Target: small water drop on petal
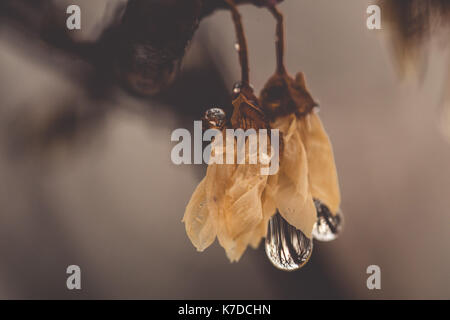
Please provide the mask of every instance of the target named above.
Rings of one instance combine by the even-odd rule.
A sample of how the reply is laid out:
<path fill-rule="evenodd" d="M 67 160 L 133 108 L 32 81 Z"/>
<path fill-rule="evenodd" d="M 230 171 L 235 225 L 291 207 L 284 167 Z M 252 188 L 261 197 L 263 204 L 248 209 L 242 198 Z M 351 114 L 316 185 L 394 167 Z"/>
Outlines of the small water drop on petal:
<path fill-rule="evenodd" d="M 233 98 L 233 99 L 237 98 L 237 97 L 241 92 L 242 87 L 242 83 L 243 82 L 240 81 L 236 82 L 233 86 L 232 92 Z"/>
<path fill-rule="evenodd" d="M 216 108 L 211 108 L 206 111 L 204 115 L 204 119 L 207 123 L 210 128 L 222 128 L 226 121 L 226 114 L 223 109 L 215 107 Z"/>
<path fill-rule="evenodd" d="M 315 239 L 326 242 L 335 240 L 341 232 L 343 224 L 343 216 L 340 211 L 335 215 L 332 214 L 327 206 L 320 201 L 316 199 L 314 201 L 316 208 L 318 217 L 317 221 L 314 225 L 312 234 Z"/>

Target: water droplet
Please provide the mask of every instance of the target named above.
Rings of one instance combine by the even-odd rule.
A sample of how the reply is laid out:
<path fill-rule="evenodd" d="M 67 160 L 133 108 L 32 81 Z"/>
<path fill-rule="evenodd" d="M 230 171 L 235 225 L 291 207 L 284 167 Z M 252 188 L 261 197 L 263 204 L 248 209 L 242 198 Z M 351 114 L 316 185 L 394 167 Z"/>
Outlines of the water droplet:
<path fill-rule="evenodd" d="M 243 86 L 241 81 L 236 82 L 233 86 L 232 92 L 233 98 L 233 99 L 237 98 L 237 97 L 241 92 L 242 86 Z"/>
<path fill-rule="evenodd" d="M 313 245 L 313 241 L 309 239 L 299 230 L 292 226 L 277 213 L 270 219 L 265 244 L 265 248 L 267 256 L 274 266 L 285 271 L 293 271 L 299 269 L 307 263 L 312 253 Z"/>
<path fill-rule="evenodd" d="M 240 44 L 239 43 L 235 43 L 234 47 L 236 51 L 240 51 Z"/>
<path fill-rule="evenodd" d="M 320 241 L 332 241 L 336 239 L 340 233 L 342 229 L 343 221 L 343 216 L 341 212 L 339 212 L 333 216 L 328 207 L 319 200 L 315 199 L 314 201 L 317 211 L 318 219 L 314 226 L 312 234 L 314 238 Z"/>
<path fill-rule="evenodd" d="M 243 84 L 240 80 L 233 85 L 232 94 L 232 98 L 233 100 L 237 98 L 241 92 L 243 87 Z M 254 88 L 252 84 L 249 84 L 250 89 L 253 90 L 254 90 Z"/>
<path fill-rule="evenodd" d="M 210 127 L 217 128 L 222 128 L 225 123 L 226 119 L 226 114 L 223 109 L 219 108 L 210 108 L 205 112 L 204 117 L 205 121 L 207 122 Z"/>

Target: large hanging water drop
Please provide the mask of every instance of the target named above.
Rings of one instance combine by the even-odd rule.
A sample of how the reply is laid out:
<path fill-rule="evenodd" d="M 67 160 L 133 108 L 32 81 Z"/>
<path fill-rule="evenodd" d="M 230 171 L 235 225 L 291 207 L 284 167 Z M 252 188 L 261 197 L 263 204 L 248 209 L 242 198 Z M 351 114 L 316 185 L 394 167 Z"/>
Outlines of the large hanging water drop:
<path fill-rule="evenodd" d="M 299 230 L 292 226 L 278 213 L 270 219 L 265 244 L 265 248 L 267 256 L 274 266 L 285 271 L 293 271 L 299 269 L 307 263 L 312 253 L 313 245 L 313 241 L 309 239 Z"/>
<path fill-rule="evenodd" d="M 343 221 L 343 216 L 341 212 L 339 212 L 335 215 L 332 214 L 327 206 L 320 201 L 316 199 L 314 201 L 316 208 L 318 217 L 317 221 L 314 225 L 312 234 L 314 238 L 320 241 L 332 241 L 336 239 L 340 233 L 342 229 Z"/>

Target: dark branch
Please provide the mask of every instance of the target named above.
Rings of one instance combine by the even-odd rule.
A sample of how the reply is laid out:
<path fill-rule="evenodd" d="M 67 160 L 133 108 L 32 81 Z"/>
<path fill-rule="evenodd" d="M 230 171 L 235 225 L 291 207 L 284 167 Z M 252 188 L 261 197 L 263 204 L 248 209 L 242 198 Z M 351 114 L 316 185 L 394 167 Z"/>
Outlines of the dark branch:
<path fill-rule="evenodd" d="M 167 89 L 178 74 L 186 49 L 202 18 L 218 9 L 226 9 L 228 5 L 225 0 L 129 0 L 126 4 L 122 18 L 106 28 L 99 40 L 94 43 L 80 43 L 73 40 L 60 20 L 53 17 L 61 17 L 60 13 L 49 0 L 5 0 L 0 3 L 0 17 L 6 17 L 14 19 L 19 23 L 27 26 L 29 30 L 37 30 L 37 34 L 46 42 L 65 51 L 69 54 L 79 56 L 97 68 L 110 81 L 117 79 L 135 93 L 146 95 L 155 95 Z M 234 0 L 236 4 L 252 4 L 258 6 L 272 6 L 282 0 Z M 247 49 L 241 42 L 241 59 L 243 68 L 248 68 L 248 63 L 243 55 Z M 248 71 L 243 70 L 244 81 L 248 80 Z"/>

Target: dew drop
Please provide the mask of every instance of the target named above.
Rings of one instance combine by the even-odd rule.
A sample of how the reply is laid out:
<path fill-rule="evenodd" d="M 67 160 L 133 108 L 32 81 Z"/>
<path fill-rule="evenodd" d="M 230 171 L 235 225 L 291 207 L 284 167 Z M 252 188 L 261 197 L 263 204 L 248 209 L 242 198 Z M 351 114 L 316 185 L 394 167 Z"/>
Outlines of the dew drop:
<path fill-rule="evenodd" d="M 234 47 L 236 51 L 240 51 L 241 47 L 240 49 L 240 44 L 239 43 L 235 43 Z"/>
<path fill-rule="evenodd" d="M 206 111 L 204 115 L 204 119 L 208 124 L 209 127 L 217 128 L 221 128 L 225 124 L 226 118 L 226 114 L 223 109 L 215 107 L 216 108 L 211 108 Z"/>
<path fill-rule="evenodd" d="M 317 222 L 314 225 L 312 234 L 314 238 L 320 241 L 332 241 L 336 239 L 340 233 L 342 229 L 343 221 L 343 214 L 339 211 L 336 215 L 332 215 L 332 214 L 328 207 L 319 200 L 315 199 L 314 202 L 316 207 L 318 218 Z"/>
<path fill-rule="evenodd" d="M 239 82 L 234 83 L 232 90 L 232 98 L 233 100 L 237 98 L 241 92 L 244 85 L 243 84 L 241 81 L 237 81 Z M 253 90 L 254 90 L 254 88 L 252 84 L 249 84 L 250 89 Z"/>
<path fill-rule="evenodd" d="M 243 85 L 241 81 L 236 82 L 233 86 L 232 92 L 233 96 L 233 100 L 234 99 L 241 93 L 241 91 Z"/>
<path fill-rule="evenodd" d="M 312 253 L 313 245 L 313 241 L 309 239 L 299 230 L 292 226 L 278 213 L 270 219 L 265 244 L 266 255 L 274 266 L 284 271 L 292 271 L 297 270 L 304 266 L 308 261 Z"/>

